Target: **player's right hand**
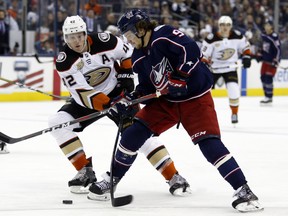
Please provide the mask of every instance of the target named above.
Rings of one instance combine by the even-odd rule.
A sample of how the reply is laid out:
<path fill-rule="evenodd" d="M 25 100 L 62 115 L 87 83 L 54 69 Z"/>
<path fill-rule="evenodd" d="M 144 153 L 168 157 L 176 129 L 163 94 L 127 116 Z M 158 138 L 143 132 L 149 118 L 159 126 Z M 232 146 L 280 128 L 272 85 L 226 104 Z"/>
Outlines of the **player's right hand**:
<path fill-rule="evenodd" d="M 186 79 L 178 76 L 176 77 L 170 74 L 168 78 L 168 90 L 170 95 L 174 97 L 184 96 L 187 95 L 188 91 L 187 86 Z"/>

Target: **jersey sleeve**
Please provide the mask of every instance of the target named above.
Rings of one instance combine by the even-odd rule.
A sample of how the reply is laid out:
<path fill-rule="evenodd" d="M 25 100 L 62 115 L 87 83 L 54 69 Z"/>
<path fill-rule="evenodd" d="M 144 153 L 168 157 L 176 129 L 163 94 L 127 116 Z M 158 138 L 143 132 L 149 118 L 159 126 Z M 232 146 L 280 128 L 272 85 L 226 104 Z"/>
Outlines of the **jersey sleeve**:
<path fill-rule="evenodd" d="M 250 44 L 246 37 L 244 35 L 240 40 L 238 48 L 238 53 L 244 55 L 251 55 L 251 51 Z"/>
<path fill-rule="evenodd" d="M 121 38 L 117 37 L 117 46 L 116 44 L 114 55 L 115 53 L 115 59 L 119 61 L 119 64 L 120 68 L 125 69 L 131 69 L 132 67 L 131 56 L 133 51 L 133 47 L 129 44 L 124 42 Z"/>
<path fill-rule="evenodd" d="M 213 45 L 206 40 L 205 39 L 202 43 L 201 51 L 202 51 L 203 56 L 202 61 L 206 63 L 210 64 L 213 51 Z"/>

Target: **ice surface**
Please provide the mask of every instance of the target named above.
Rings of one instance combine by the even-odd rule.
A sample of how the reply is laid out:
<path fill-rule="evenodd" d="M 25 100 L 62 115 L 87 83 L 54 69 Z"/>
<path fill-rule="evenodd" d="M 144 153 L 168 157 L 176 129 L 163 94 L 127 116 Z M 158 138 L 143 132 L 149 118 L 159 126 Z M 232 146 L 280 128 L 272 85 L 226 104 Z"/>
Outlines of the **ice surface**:
<path fill-rule="evenodd" d="M 9 145 L 10 154 L 0 154 L 0 216 L 7 216 L 52 216 L 106 215 L 113 216 L 152 216 L 156 215 L 179 216 L 191 215 L 200 216 L 227 216 L 241 214 L 234 210 L 231 205 L 234 190 L 221 177 L 216 169 L 205 160 L 197 146 L 193 145 L 182 127 L 178 131 L 175 127 L 161 135 L 160 139 L 164 142 L 176 164 L 178 170 L 189 182 L 193 191 L 192 195 L 188 197 L 174 197 L 169 194 L 168 185 L 163 178 L 150 164 L 143 155 L 139 155 L 133 166 L 118 186 L 115 196 L 130 194 L 134 195 L 133 203 L 124 207 L 112 208 L 110 202 L 99 202 L 88 200 L 85 195 L 70 194 L 67 183 L 77 173 L 65 157 L 50 134 L 46 134 L 17 143 Z M 227 98 L 215 98 L 215 103 L 222 132 L 222 140 L 234 156 L 246 175 L 249 185 L 259 198 L 265 208 L 264 212 L 252 213 L 248 215 L 283 216 L 288 214 L 288 97 L 275 97 L 272 106 L 263 107 L 259 105 L 260 97 L 242 97 L 240 101 L 239 122 L 234 128 L 230 122 L 230 111 Z M 47 120 L 50 115 L 57 111 L 64 102 L 59 100 L 51 102 L 40 102 L 0 103 L 0 131 L 12 137 L 20 137 L 47 128 Z M 87 155 L 92 155 L 94 166 L 98 179 L 101 179 L 101 174 L 109 169 L 112 151 L 117 130 L 115 125 L 108 119 L 104 118 L 87 128 L 79 134 L 84 144 Z M 61 204 L 64 199 L 74 200 L 72 205 Z"/>

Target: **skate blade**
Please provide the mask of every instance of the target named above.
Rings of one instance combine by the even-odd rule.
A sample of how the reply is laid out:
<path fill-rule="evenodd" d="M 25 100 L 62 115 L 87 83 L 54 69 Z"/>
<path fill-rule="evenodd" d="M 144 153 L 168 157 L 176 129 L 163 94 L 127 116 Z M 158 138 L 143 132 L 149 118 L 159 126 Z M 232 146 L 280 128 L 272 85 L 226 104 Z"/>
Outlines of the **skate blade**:
<path fill-rule="evenodd" d="M 81 186 L 70 186 L 70 192 L 76 194 L 88 194 L 89 192 L 89 188 L 91 184 L 89 184 L 89 185 L 85 187 Z"/>
<path fill-rule="evenodd" d="M 192 189 L 191 191 L 190 187 L 187 187 L 185 191 L 183 191 L 183 188 L 179 188 L 177 189 L 173 192 L 173 196 L 177 196 L 181 197 L 190 196 L 192 193 Z"/>
<path fill-rule="evenodd" d="M 244 213 L 248 212 L 252 212 L 263 211 L 264 209 L 258 201 L 248 201 L 250 202 L 242 203 L 241 203 L 236 206 L 236 210 L 238 210 L 240 212 Z"/>
<path fill-rule="evenodd" d="M 106 193 L 101 195 L 99 195 L 89 192 L 87 196 L 88 199 L 98 201 L 109 201 L 111 198 L 110 193 Z"/>

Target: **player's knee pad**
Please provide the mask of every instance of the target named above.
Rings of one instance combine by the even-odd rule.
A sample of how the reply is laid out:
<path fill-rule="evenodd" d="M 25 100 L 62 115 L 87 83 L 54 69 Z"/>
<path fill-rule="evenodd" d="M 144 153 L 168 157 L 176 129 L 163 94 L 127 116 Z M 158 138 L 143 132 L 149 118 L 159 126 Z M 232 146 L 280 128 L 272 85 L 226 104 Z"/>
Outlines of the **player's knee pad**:
<path fill-rule="evenodd" d="M 130 167 L 133 163 L 137 156 L 137 152 L 132 151 L 125 148 L 120 143 L 117 149 L 115 156 L 115 161 L 120 164 L 126 167 Z"/>
<path fill-rule="evenodd" d="M 232 99 L 239 99 L 240 95 L 240 92 L 238 83 L 234 82 L 227 82 L 226 86 L 227 88 L 228 93 L 228 97 Z"/>
<path fill-rule="evenodd" d="M 152 132 L 145 126 L 141 123 L 137 121 L 135 121 L 135 123 L 126 129 L 122 135 L 120 143 L 121 143 L 123 147 L 130 150 L 131 151 L 135 152 L 144 144 L 146 140 L 152 136 Z"/>
<path fill-rule="evenodd" d="M 198 143 L 198 144 L 201 151 L 207 160 L 209 162 L 218 168 L 220 165 L 231 158 L 230 152 L 228 150 L 224 145 L 220 139 L 214 138 L 210 138 L 202 140 Z"/>
<path fill-rule="evenodd" d="M 65 127 L 61 128 L 63 129 L 53 130 L 51 131 L 51 135 L 52 135 L 57 139 L 62 140 L 64 141 L 73 138 L 71 137 L 75 137 L 75 132 L 74 134 L 73 129 L 79 127 L 79 123 L 78 123 Z M 74 120 L 74 119 L 71 115 L 66 112 L 61 111 L 49 117 L 48 121 L 49 127 L 53 127 L 55 125 L 61 124 L 67 122 Z M 60 143 L 63 141 L 59 141 Z"/>

